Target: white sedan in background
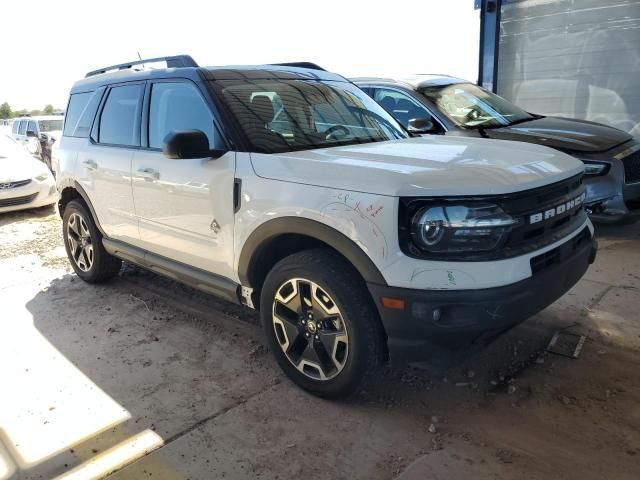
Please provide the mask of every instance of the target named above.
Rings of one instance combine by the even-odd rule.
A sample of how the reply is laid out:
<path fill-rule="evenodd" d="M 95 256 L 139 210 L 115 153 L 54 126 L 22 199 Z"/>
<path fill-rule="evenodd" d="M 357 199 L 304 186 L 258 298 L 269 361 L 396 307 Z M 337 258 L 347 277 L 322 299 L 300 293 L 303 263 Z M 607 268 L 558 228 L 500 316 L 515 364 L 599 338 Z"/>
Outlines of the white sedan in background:
<path fill-rule="evenodd" d="M 57 202 L 58 196 L 54 178 L 46 165 L 32 156 L 23 148 L 10 139 L 0 133 L 0 213 L 17 210 L 47 206 Z"/>

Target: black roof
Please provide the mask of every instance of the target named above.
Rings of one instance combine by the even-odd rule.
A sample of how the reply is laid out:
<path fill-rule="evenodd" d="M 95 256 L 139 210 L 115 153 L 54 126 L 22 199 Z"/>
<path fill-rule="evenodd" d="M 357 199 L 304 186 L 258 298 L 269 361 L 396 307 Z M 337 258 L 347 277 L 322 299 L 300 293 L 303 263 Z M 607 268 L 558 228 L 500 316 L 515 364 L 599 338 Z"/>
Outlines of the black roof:
<path fill-rule="evenodd" d="M 159 59 L 142 60 L 103 68 L 89 72 L 85 78 L 76 82 L 71 89 L 71 93 L 77 93 L 94 90 L 99 87 L 106 85 L 137 80 L 142 81 L 151 79 L 186 78 L 194 81 L 209 80 L 213 81 L 222 80 L 236 80 L 245 79 L 249 80 L 266 79 L 288 79 L 349 81 L 340 75 L 325 71 L 316 65 L 308 62 L 297 62 L 289 64 L 250 65 L 236 66 L 213 66 L 209 67 L 189 66 L 169 66 L 181 64 L 167 61 L 168 68 L 149 69 L 139 70 L 134 67 L 138 65 L 179 58 L 189 56 L 178 56 L 176 57 L 163 57 Z M 191 63 L 184 62 L 183 65 L 197 65 L 195 62 Z"/>

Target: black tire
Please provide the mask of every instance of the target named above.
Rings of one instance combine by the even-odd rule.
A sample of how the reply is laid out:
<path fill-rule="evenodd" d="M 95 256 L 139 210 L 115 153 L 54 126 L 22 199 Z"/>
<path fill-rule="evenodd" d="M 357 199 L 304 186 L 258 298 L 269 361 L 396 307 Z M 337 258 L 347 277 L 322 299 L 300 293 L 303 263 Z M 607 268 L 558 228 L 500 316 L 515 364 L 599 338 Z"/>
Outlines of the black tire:
<path fill-rule="evenodd" d="M 378 313 L 362 278 L 348 262 L 332 251 L 323 249 L 314 249 L 290 255 L 276 264 L 267 276 L 261 292 L 260 307 L 262 324 L 270 347 L 283 371 L 300 387 L 318 396 L 326 398 L 344 398 L 353 392 L 365 377 L 371 374 L 382 361 L 384 353 L 384 336 Z M 348 331 L 347 354 L 341 370 L 330 379 L 314 379 L 299 370 L 285 353 L 284 349 L 291 351 L 287 333 L 287 345 L 282 339 L 282 333 L 277 334 L 273 317 L 277 292 L 294 279 L 307 279 L 325 292 L 333 305 L 338 307 L 342 323 L 337 322 Z M 308 335 L 303 326 L 298 326 L 301 332 L 297 338 L 311 346 L 311 342 L 300 335 Z M 303 310 L 299 317 L 302 324 L 306 314 Z M 293 321 L 287 324 L 292 328 Z"/>
<path fill-rule="evenodd" d="M 69 260 L 76 274 L 83 280 L 89 283 L 99 283 L 107 280 L 118 274 L 121 268 L 122 264 L 121 260 L 107 253 L 102 243 L 102 235 L 97 227 L 91 214 L 82 200 L 73 200 L 64 208 L 63 223 L 63 235 L 65 247 Z M 87 243 L 92 246 L 92 257 L 90 267 L 85 270 L 77 262 L 72 252 L 72 240 L 70 240 L 69 225 L 70 221 L 75 222 L 79 215 L 84 222 L 90 238 Z"/>

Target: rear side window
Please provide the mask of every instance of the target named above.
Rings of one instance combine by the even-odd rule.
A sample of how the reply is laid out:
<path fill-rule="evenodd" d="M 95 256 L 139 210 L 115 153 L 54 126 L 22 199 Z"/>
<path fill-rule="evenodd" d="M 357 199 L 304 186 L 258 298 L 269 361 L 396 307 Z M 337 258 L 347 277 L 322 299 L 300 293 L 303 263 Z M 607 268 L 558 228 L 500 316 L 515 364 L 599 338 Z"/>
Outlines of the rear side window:
<path fill-rule="evenodd" d="M 88 136 L 88 130 L 86 135 L 76 135 L 75 132 L 79 121 L 93 93 L 94 92 L 88 92 L 84 93 L 80 93 L 71 95 L 66 113 L 63 134 L 65 136 Z"/>
<path fill-rule="evenodd" d="M 101 115 L 98 136 L 98 142 L 101 143 L 124 146 L 138 146 L 136 131 L 137 120 L 140 115 L 140 99 L 142 92 L 142 85 L 125 85 L 127 86 L 112 87 L 109 93 Z"/>
<path fill-rule="evenodd" d="M 215 148 L 218 143 L 215 133 L 212 113 L 196 88 L 192 84 L 184 82 L 161 82 L 153 85 L 149 112 L 149 148 L 161 148 L 165 137 L 169 132 L 182 130 L 197 129 L 202 131 L 208 136 L 210 148 Z"/>
<path fill-rule="evenodd" d="M 26 133 L 27 121 L 24 120 L 20 122 L 19 130 L 19 134 L 22 135 L 23 135 Z"/>

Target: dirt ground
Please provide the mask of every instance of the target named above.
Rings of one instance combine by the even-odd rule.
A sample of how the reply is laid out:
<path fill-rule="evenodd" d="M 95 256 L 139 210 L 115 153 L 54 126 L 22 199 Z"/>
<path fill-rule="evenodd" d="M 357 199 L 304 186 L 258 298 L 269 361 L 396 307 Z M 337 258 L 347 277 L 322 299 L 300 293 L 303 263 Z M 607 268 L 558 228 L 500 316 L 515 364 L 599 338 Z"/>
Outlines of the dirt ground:
<path fill-rule="evenodd" d="M 444 371 L 422 365 L 389 367 L 346 402 L 325 402 L 300 391 L 284 377 L 265 348 L 255 314 L 137 268 L 127 265 L 118 277 L 103 285 L 86 285 L 71 272 L 62 247 L 60 219 L 52 208 L 0 215 L 0 479 L 81 479 L 110 477 L 121 479 L 350 479 L 639 479 L 640 471 L 640 226 L 598 228 L 600 255 L 583 280 L 569 294 L 462 365 Z M 545 353 L 544 348 L 556 330 L 588 336 L 578 360 Z"/>

